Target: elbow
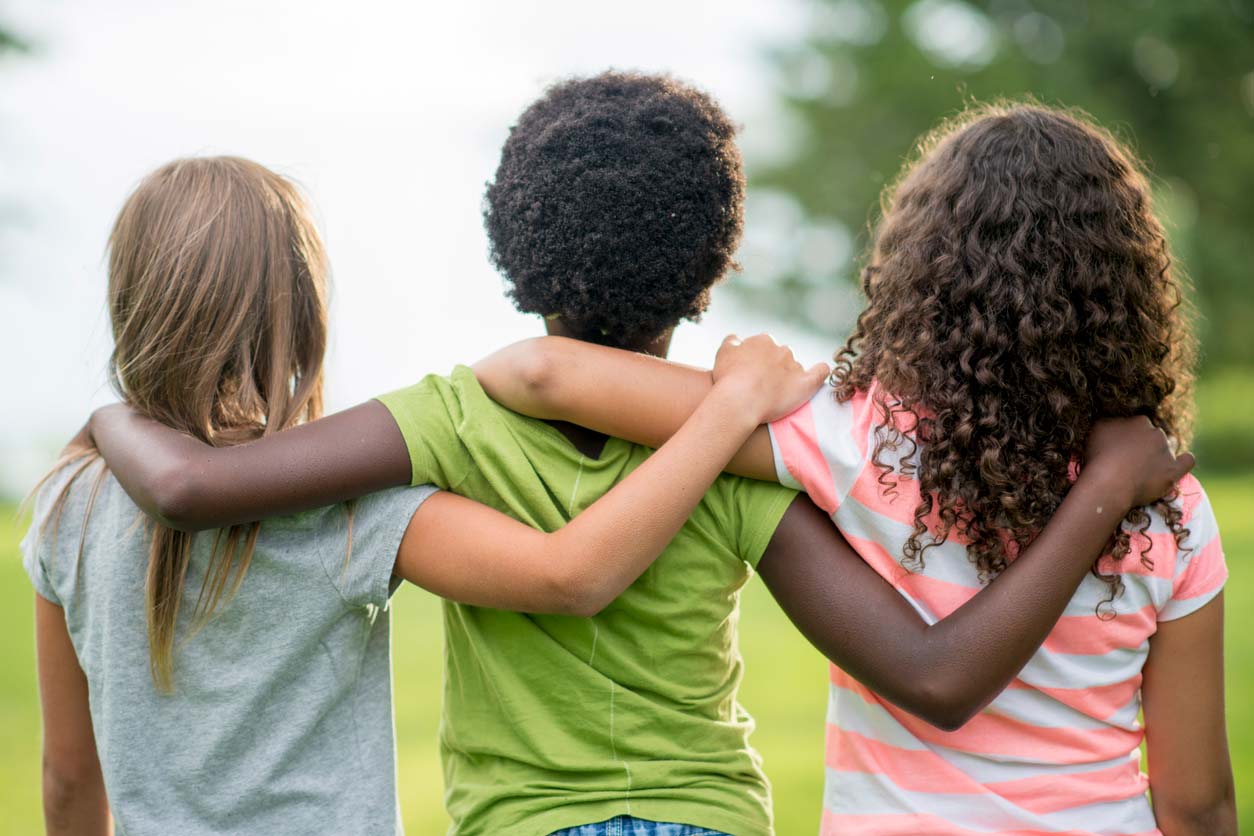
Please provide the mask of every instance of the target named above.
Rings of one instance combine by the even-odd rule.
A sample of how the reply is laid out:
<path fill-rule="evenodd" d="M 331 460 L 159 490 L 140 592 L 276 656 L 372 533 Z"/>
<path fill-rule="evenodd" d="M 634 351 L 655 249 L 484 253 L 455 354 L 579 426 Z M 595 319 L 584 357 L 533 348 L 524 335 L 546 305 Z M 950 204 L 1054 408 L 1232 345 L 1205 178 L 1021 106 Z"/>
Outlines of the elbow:
<path fill-rule="evenodd" d="M 589 618 L 597 615 L 611 603 L 617 595 L 585 568 L 565 569 L 558 564 L 548 581 L 548 610 L 555 614 Z"/>
<path fill-rule="evenodd" d="M 98 796 L 101 790 L 99 769 L 95 764 L 61 765 L 44 760 L 42 777 L 43 803 L 46 820 L 50 823 L 64 822 L 75 818 L 75 813 L 91 800 Z"/>
<path fill-rule="evenodd" d="M 910 704 L 904 708 L 942 731 L 952 732 L 961 728 L 978 713 L 986 701 L 977 699 L 960 683 L 949 682 L 940 677 L 930 677 L 925 674 L 911 685 Z"/>
<path fill-rule="evenodd" d="M 147 509 L 157 522 L 168 528 L 191 532 L 207 528 L 196 518 L 196 510 L 200 505 L 200 492 L 197 480 L 185 464 L 164 469 L 153 476 L 151 486 L 151 508 Z"/>
<path fill-rule="evenodd" d="M 542 408 L 552 403 L 560 378 L 560 368 L 562 364 L 558 351 L 553 345 L 549 338 L 535 338 L 522 343 L 516 360 L 511 370 L 516 379 L 515 383 L 521 390 L 526 404 Z M 533 415 L 533 417 L 549 417 L 545 415 Z"/>
<path fill-rule="evenodd" d="M 1217 790 L 1213 797 L 1182 802 L 1163 797 L 1161 792 L 1155 793 L 1151 783 L 1155 815 L 1159 829 L 1166 836 L 1235 836 L 1238 828 L 1233 784 L 1229 782 L 1225 787 Z"/>

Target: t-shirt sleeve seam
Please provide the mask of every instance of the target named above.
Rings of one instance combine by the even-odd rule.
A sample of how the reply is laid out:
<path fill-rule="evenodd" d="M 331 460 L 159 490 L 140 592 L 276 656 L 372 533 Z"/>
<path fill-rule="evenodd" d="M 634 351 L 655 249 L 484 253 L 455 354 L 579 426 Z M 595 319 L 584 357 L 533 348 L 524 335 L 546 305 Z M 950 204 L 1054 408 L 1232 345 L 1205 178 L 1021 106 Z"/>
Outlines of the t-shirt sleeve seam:
<path fill-rule="evenodd" d="M 428 443 L 418 422 L 410 417 L 410 410 L 405 397 L 407 393 L 413 392 L 428 384 L 428 378 L 412 386 L 379 395 L 375 397 L 387 410 L 397 424 L 410 459 L 410 486 L 416 487 L 420 485 L 442 481 L 438 477 L 441 471 L 445 471 L 447 487 L 459 486 L 467 479 L 473 463 L 469 461 L 461 461 L 459 457 L 443 464 L 427 451 Z M 449 420 L 449 432 L 460 441 L 460 434 L 452 415 L 448 414 L 446 405 L 445 412 Z M 447 464 L 456 464 L 456 472 L 447 472 Z M 434 394 L 444 401 L 444 395 L 437 388 Z"/>
<path fill-rule="evenodd" d="M 746 544 L 741 559 L 755 569 L 779 526 L 783 516 L 798 494 L 792 489 L 772 487 L 772 500 L 761 515 L 756 515 L 748 523 L 751 527 L 747 533 Z"/>
<path fill-rule="evenodd" d="M 1225 587 L 1229 574 L 1223 550 L 1218 549 L 1211 561 L 1212 566 L 1206 570 L 1205 580 L 1207 584 L 1205 590 L 1197 594 L 1184 597 L 1176 597 L 1175 591 L 1159 611 L 1156 620 L 1162 622 L 1176 620 L 1197 611 L 1214 599 Z M 1191 561 L 1184 573 L 1194 570 L 1195 562 Z"/>
<path fill-rule="evenodd" d="M 404 510 L 408 513 L 397 513 L 390 507 L 381 508 L 380 512 L 386 515 L 386 538 L 380 543 L 380 560 L 387 560 L 385 572 L 381 566 L 372 576 L 368 585 L 367 595 L 361 603 L 375 605 L 381 608 L 387 605 L 391 594 L 395 563 L 401 545 L 413 517 L 425 502 L 439 490 L 427 484 L 403 489 L 406 498 Z"/>
<path fill-rule="evenodd" d="M 61 601 L 50 576 L 44 557 L 45 550 L 42 546 L 42 533 L 36 529 L 42 524 L 39 520 L 32 520 L 30 530 L 22 545 L 24 567 L 30 581 L 39 596 L 60 607 Z"/>

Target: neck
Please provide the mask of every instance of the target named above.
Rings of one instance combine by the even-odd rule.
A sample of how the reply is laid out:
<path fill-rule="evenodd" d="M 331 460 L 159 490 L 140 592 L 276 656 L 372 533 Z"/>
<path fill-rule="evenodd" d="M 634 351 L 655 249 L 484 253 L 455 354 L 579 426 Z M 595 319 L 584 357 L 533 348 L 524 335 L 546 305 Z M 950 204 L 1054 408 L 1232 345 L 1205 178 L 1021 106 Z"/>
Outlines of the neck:
<path fill-rule="evenodd" d="M 546 421 L 557 429 L 584 455 L 590 458 L 599 458 L 608 437 L 592 430 L 564 421 Z M 623 346 L 624 349 L 664 358 L 669 351 L 673 329 L 667 329 L 664 333 L 653 339 Z M 545 321 L 546 332 L 550 335 L 566 337 L 588 342 L 597 342 L 594 340 L 588 340 L 568 327 L 564 322 L 556 318 L 550 318 Z"/>
<path fill-rule="evenodd" d="M 665 358 L 669 352 L 674 328 L 669 328 L 655 338 L 623 344 L 621 348 L 639 353 Z M 601 344 L 599 340 L 589 339 L 584 335 L 574 331 L 559 318 L 547 318 L 545 322 L 545 328 L 547 333 L 552 336 L 558 336 Z"/>

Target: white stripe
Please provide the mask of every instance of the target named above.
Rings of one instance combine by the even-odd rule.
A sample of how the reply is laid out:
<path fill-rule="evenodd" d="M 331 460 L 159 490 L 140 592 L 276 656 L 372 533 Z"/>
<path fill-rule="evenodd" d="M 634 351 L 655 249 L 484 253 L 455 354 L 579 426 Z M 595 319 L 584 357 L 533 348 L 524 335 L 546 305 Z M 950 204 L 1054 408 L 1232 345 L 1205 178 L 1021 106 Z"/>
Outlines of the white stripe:
<path fill-rule="evenodd" d="M 905 790 L 892 784 L 881 776 L 865 773 L 836 771 L 826 770 L 824 808 L 837 815 L 876 815 L 931 814 L 962 828 L 993 833 L 1009 830 L 1037 829 L 1046 833 L 1071 830 L 1100 834 L 1129 834 L 1154 829 L 1155 822 L 1147 800 L 1143 795 L 1117 801 L 1088 804 L 1044 814 L 1032 813 L 992 793 L 930 793 Z"/>
<path fill-rule="evenodd" d="M 777 477 L 781 485 L 796 490 L 804 492 L 806 489 L 787 468 L 781 453 L 781 447 L 777 439 L 774 424 L 769 424 L 768 431 L 771 442 L 773 458 Z"/>
<path fill-rule="evenodd" d="M 1026 752 L 1022 755 L 980 755 L 940 746 L 931 746 L 932 751 L 977 783 L 986 784 L 1102 770 L 1123 765 L 1130 761 L 1139 762 L 1140 752 L 1136 749 L 1126 755 L 1103 761 L 1068 764 L 1045 763 L 1034 759 Z"/>
<path fill-rule="evenodd" d="M 1017 722 L 1040 728 L 1054 728 L 1096 730 L 1108 728 L 1110 724 L 1076 709 L 1042 692 L 1019 688 L 1012 688 L 1003 692 L 985 709 L 985 713 L 1008 718 Z"/>
<path fill-rule="evenodd" d="M 851 402 L 838 402 L 834 396 L 834 391 L 830 385 L 825 385 L 815 395 L 810 402 L 818 444 L 832 477 L 838 501 L 842 503 L 852 488 L 865 464 L 865 460 L 855 440 L 853 433 L 854 414 Z"/>
<path fill-rule="evenodd" d="M 1140 674 L 1147 654 L 1148 642 L 1144 642 L 1139 647 L 1112 650 L 1104 654 L 1069 654 L 1050 651 L 1043 648 L 1036 653 L 1020 673 L 1018 678 L 1024 683 L 1039 688 L 1088 689 L 1126 682 Z"/>
<path fill-rule="evenodd" d="M 865 702 L 858 694 L 837 685 L 830 684 L 826 723 L 842 732 L 857 734 L 897 748 L 914 751 L 931 750 L 980 783 L 985 783 L 1114 766 L 1130 757 L 1138 757 L 1136 749 L 1130 755 L 1088 764 L 1059 763 L 1035 757 L 1031 733 L 1019 735 L 1023 747 L 1014 754 L 982 754 L 965 752 L 945 746 L 923 742 L 901 724 L 882 704 Z M 1139 699 L 1135 697 L 1115 714 L 1124 722 L 1130 718 L 1131 726 L 1113 722 L 1103 723 L 1074 711 L 1078 720 L 1086 724 L 1071 726 L 1076 728 L 1097 729 L 1118 725 L 1131 731 L 1136 729 Z M 1032 715 L 1025 722 L 1043 727 Z M 1002 697 L 1012 693 L 1032 694 L 1032 692 L 1005 692 Z M 1052 701 L 1047 695 L 1035 694 L 1042 699 Z M 997 714 L 991 706 L 984 711 Z M 1068 708 L 1058 703 L 1060 709 Z"/>
<path fill-rule="evenodd" d="M 828 724 L 844 731 L 858 734 L 888 745 L 910 750 L 924 750 L 929 747 L 902 726 L 882 705 L 867 703 L 857 694 L 833 684 L 829 688 L 827 719 Z"/>
<path fill-rule="evenodd" d="M 1069 602 L 1063 615 L 1092 617 L 1097 620 L 1098 607 L 1120 614 L 1136 612 L 1151 604 L 1158 608 L 1171 597 L 1171 580 L 1152 576 L 1125 574 L 1124 591 L 1112 604 L 1106 604 L 1111 589 L 1106 582 L 1091 575 L 1086 576 Z M 867 540 L 880 544 L 890 555 L 899 558 L 913 530 L 911 526 L 873 510 L 855 499 L 847 498 L 839 507 L 832 519 L 846 536 Z M 948 541 L 928 549 L 924 557 L 924 567 L 917 574 L 976 592 L 984 588 L 980 581 L 977 567 L 970 561 L 966 547 L 954 541 Z M 939 619 L 934 614 L 928 614 L 927 619 L 931 624 Z M 932 609 L 925 604 L 925 611 L 932 613 Z"/>

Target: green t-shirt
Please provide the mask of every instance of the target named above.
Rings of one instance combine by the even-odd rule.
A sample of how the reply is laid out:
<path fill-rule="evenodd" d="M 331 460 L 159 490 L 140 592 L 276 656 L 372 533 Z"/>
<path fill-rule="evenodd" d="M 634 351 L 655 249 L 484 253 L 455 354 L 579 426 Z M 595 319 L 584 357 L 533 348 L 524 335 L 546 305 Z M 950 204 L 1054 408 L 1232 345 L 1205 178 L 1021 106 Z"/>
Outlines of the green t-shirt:
<path fill-rule="evenodd" d="M 533 836 L 626 814 L 653 820 L 686 823 L 743 836 L 763 836 L 772 832 L 769 784 L 747 737 L 754 723 L 736 699 L 743 666 L 738 647 L 739 594 L 795 493 L 777 485 L 723 475 L 658 560 L 610 606 L 593 618 L 522 614 L 445 602 L 445 686 L 440 739 L 452 833 Z M 432 483 L 484 503 L 542 530 L 554 531 L 595 501 L 648 457 L 650 449 L 611 438 L 597 460 L 583 456 L 556 428 L 505 410 L 487 397 L 468 368 L 458 367 L 449 378 L 429 376 L 417 385 L 379 398 L 396 419 L 410 451 L 414 484 Z"/>

